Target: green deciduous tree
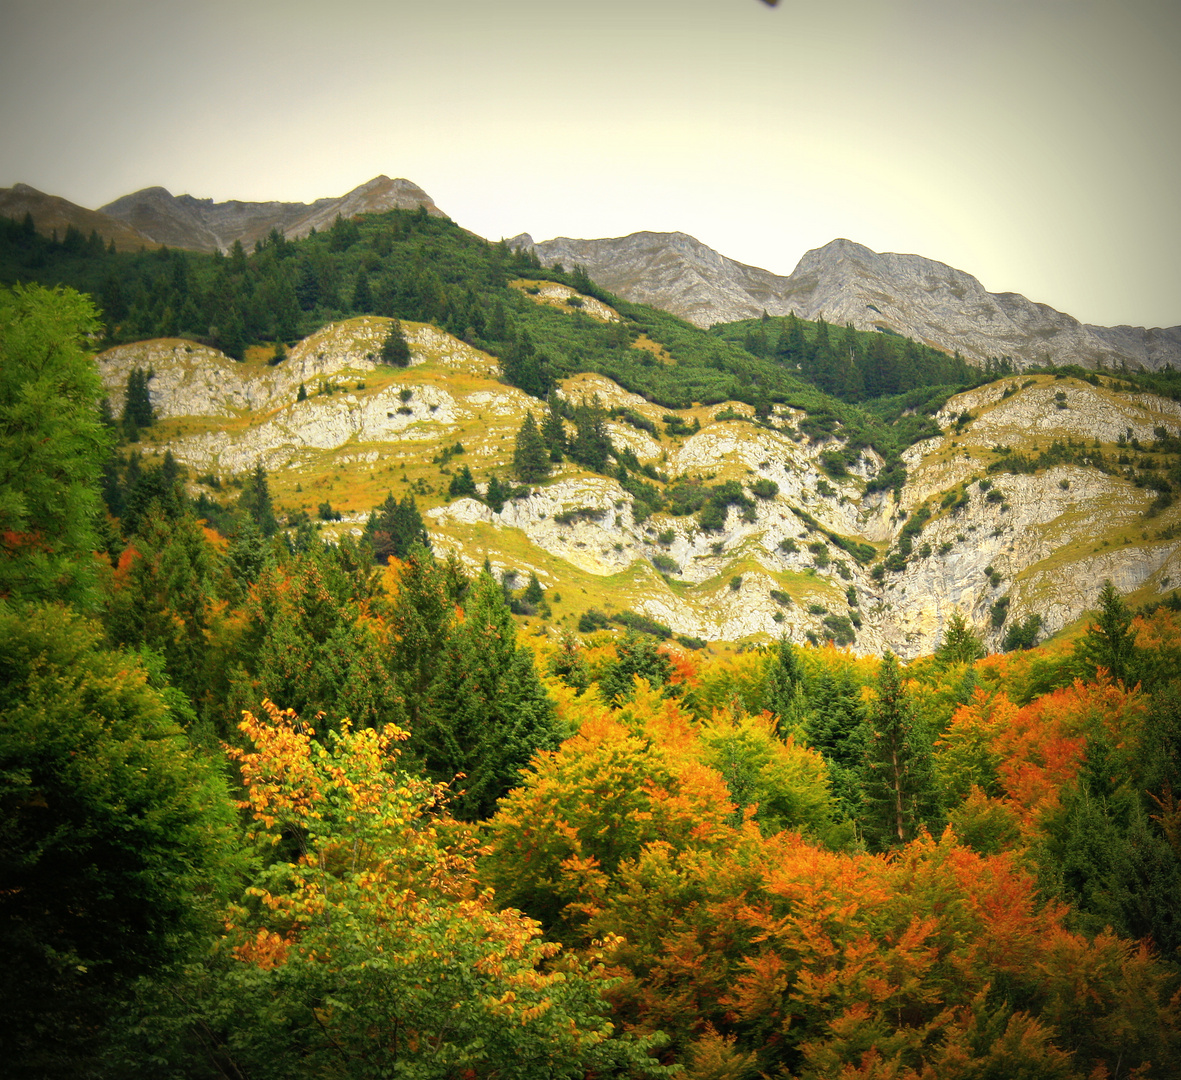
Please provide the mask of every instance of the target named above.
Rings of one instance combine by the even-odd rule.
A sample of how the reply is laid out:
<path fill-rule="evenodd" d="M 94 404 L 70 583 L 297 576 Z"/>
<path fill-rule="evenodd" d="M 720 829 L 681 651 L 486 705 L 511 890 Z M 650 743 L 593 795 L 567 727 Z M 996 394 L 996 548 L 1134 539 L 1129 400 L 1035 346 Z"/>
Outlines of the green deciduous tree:
<path fill-rule="evenodd" d="M 88 602 L 96 566 L 91 553 L 99 546 L 95 522 L 101 506 L 99 479 L 112 437 L 100 420 L 101 382 L 94 364 L 84 351 L 87 338 L 100 330 L 91 300 L 71 290 L 16 286 L 13 290 L 0 289 L 0 597 Z"/>
<path fill-rule="evenodd" d="M 132 980 L 192 955 L 201 932 L 210 933 L 233 809 L 217 769 L 196 754 L 170 716 L 164 695 L 148 686 L 148 674 L 132 655 L 104 648 L 100 628 L 58 607 L 0 608 L 0 681 L 6 689 L 0 704 L 0 950 L 0 1053 L 8 1076 L 80 1076 L 100 1058 L 103 1030 Z"/>

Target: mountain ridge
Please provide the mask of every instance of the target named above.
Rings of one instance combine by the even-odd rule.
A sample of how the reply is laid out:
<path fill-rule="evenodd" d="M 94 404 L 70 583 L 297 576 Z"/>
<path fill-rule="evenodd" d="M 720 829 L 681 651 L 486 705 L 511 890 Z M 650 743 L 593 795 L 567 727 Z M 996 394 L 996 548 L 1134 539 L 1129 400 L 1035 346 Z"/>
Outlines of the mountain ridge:
<path fill-rule="evenodd" d="M 580 264 L 594 280 L 626 299 L 658 306 L 702 327 L 762 315 L 783 316 L 793 311 L 798 317 L 899 334 L 951 353 L 958 352 L 977 365 L 1006 356 L 1019 368 L 1048 363 L 1114 369 L 1125 363 L 1153 370 L 1181 365 L 1181 328 L 1099 327 L 1013 292 L 990 293 L 972 274 L 920 255 L 877 252 L 842 237 L 804 253 L 791 275 L 783 276 L 727 258 L 687 234 L 641 232 L 613 239 L 581 240 L 561 237 L 539 243 L 524 233 L 508 242 L 535 252 L 544 263 Z"/>
<path fill-rule="evenodd" d="M 1097 326 L 1014 292 L 989 292 L 969 273 L 917 254 L 881 253 L 842 237 L 804 253 L 790 275 L 782 275 L 726 257 L 685 232 L 643 232 L 622 237 L 587 240 L 561 237 L 538 243 L 526 232 L 508 241 L 510 246 L 526 248 L 548 264 L 581 265 L 593 279 L 622 298 L 661 308 L 701 327 L 760 316 L 794 313 L 799 317 L 902 335 L 983 366 L 991 359 L 1008 357 L 1017 368 L 1048 364 L 1117 369 L 1124 365 L 1152 370 L 1181 366 L 1181 327 Z M 225 201 L 173 195 L 162 187 L 147 187 L 92 211 L 20 183 L 0 191 L 0 214 L 15 218 L 31 213 L 41 231 L 74 227 L 86 234 L 96 231 L 122 250 L 166 246 L 206 252 L 228 251 L 236 241 L 249 249 L 275 229 L 289 240 L 329 227 L 336 218 L 422 207 L 432 216 L 446 216 L 422 188 L 410 181 L 379 175 L 341 196 L 318 199 L 311 203 Z"/>

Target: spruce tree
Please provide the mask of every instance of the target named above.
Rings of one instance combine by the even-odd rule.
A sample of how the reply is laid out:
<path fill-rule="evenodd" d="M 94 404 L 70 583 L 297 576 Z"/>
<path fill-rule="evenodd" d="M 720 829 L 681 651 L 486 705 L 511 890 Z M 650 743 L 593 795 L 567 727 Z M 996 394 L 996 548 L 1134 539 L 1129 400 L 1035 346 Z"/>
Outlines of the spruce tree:
<path fill-rule="evenodd" d="M 614 451 L 606 426 L 606 413 L 599 398 L 596 394 L 589 403 L 584 397 L 574 409 L 574 420 L 576 432 L 573 442 L 569 447 L 569 456 L 578 463 L 595 472 L 605 472 L 610 457 Z"/>
<path fill-rule="evenodd" d="M 1083 638 L 1076 645 L 1075 654 L 1086 676 L 1092 679 L 1100 668 L 1106 669 L 1111 678 L 1130 685 L 1139 680 L 1141 663 L 1132 625 L 1133 615 L 1108 578 L 1099 596 L 1099 607 Z"/>
<path fill-rule="evenodd" d="M 468 465 L 464 464 L 458 472 L 451 477 L 448 492 L 450 498 L 454 499 L 464 497 L 478 497 L 478 492 L 475 482 Z"/>
<path fill-rule="evenodd" d="M 918 728 L 909 698 L 903 686 L 901 670 L 896 656 L 887 650 L 880 667 L 876 684 L 877 696 L 867 720 L 862 768 L 862 824 L 865 836 L 871 847 L 881 851 L 915 838 L 927 813 L 931 787 L 931 747 Z"/>
<path fill-rule="evenodd" d="M 984 655 L 984 650 L 979 638 L 968 624 L 962 613 L 957 609 L 951 615 L 942 642 L 935 652 L 935 658 L 944 664 L 966 663 L 970 664 Z"/>
<path fill-rule="evenodd" d="M 764 699 L 767 707 L 776 717 L 777 730 L 782 737 L 793 732 L 802 721 L 807 700 L 804 688 L 804 673 L 792 644 L 784 633 L 780 638 L 768 669 L 766 690 Z"/>
<path fill-rule="evenodd" d="M 259 462 L 245 484 L 237 505 L 255 524 L 264 537 L 272 536 L 278 529 L 278 522 L 273 509 L 266 472 Z"/>
<path fill-rule="evenodd" d="M 554 706 L 537 675 L 530 650 L 517 646 L 515 625 L 499 584 L 485 571 L 474 581 L 464 607 L 464 619 L 453 630 L 438 664 L 426 713 L 410 744 L 424 759 L 427 769 L 437 779 L 451 782 L 456 795 L 451 806 L 456 815 L 469 821 L 490 817 L 497 801 L 518 783 L 518 774 L 537 750 L 556 749 L 560 740 Z"/>
<path fill-rule="evenodd" d="M 513 469 L 518 478 L 526 484 L 538 483 L 547 478 L 550 471 L 550 456 L 543 437 L 531 411 L 528 411 L 516 438 L 513 460 Z"/>
<path fill-rule="evenodd" d="M 501 482 L 494 472 L 488 481 L 484 500 L 494 513 L 500 513 L 509 494 L 509 489 Z"/>
<path fill-rule="evenodd" d="M 553 390 L 547 400 L 547 409 L 542 425 L 542 435 L 553 463 L 559 463 L 563 462 L 567 447 L 567 443 L 563 419 L 563 403 Z"/>
<path fill-rule="evenodd" d="M 411 353 L 407 343 L 399 320 L 395 318 L 391 320 L 380 354 L 380 359 L 383 364 L 398 367 L 407 367 L 411 359 Z"/>

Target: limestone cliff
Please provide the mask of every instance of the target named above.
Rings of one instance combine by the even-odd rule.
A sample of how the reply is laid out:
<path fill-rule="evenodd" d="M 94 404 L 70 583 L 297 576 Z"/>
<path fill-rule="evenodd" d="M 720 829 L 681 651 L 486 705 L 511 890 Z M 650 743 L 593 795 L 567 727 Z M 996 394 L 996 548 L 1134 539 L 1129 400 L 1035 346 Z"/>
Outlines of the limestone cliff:
<path fill-rule="evenodd" d="M 159 421 L 145 433 L 145 452 L 171 451 L 196 476 L 231 478 L 263 463 L 280 507 L 312 512 L 325 500 L 345 514 L 339 527 L 356 531 L 387 491 L 416 493 L 437 548 L 538 578 L 563 598 L 553 615 L 566 628 L 587 607 L 640 610 L 682 634 L 714 640 L 793 635 L 797 640 L 855 632 L 854 649 L 877 652 L 889 647 L 905 657 L 933 651 L 954 609 L 962 610 L 994 648 L 1010 623 L 992 626 L 998 600 L 1008 597 L 1008 621 L 1036 612 L 1052 633 L 1092 608 L 1105 578 L 1140 599 L 1181 584 L 1181 506 L 1148 516 L 1154 494 L 1111 466 L 1121 454 L 1181 431 L 1181 405 L 1158 398 L 1050 376 L 1003 380 L 952 398 L 938 418 L 943 434 L 910 448 L 907 481 L 898 500 L 891 492 L 865 495 L 865 481 L 882 464 L 870 450 L 845 478 L 826 477 L 819 460 L 825 445 L 802 437 L 795 426 L 800 414 L 780 407 L 769 423 L 713 417 L 752 412 L 739 402 L 683 411 L 702 428 L 686 438 L 659 437 L 613 422 L 611 437 L 669 476 L 701 477 L 704 483 L 773 481 L 778 493 L 730 509 L 721 530 L 705 530 L 696 518 L 659 514 L 637 522 L 632 499 L 614 478 L 589 474 L 566 462 L 550 480 L 494 511 L 479 500 L 447 498 L 448 478 L 465 463 L 481 483 L 493 472 L 507 478 L 515 434 L 527 409 L 539 412 L 542 403 L 498 381 L 495 360 L 431 326 L 404 322 L 414 360 L 406 370 L 384 368 L 375 363 L 387 320 L 371 316 L 333 325 L 297 345 L 283 364 L 235 363 L 215 351 L 176 340 L 119 347 L 98 358 L 116 413 L 131 369 L 153 369 L 150 391 Z M 598 393 L 608 406 L 623 405 L 659 424 L 668 413 L 597 375 L 579 375 L 562 385 L 568 398 Z M 882 559 L 914 512 L 925 505 L 930 514 L 899 570 L 883 570 Z M 1008 471 L 1008 454 L 1033 459 L 1056 444 L 1070 449 L 1057 464 L 1030 471 Z M 879 557 L 863 565 L 845 549 L 871 544 Z M 1095 451 L 1103 452 L 1107 472 L 1095 467 Z"/>

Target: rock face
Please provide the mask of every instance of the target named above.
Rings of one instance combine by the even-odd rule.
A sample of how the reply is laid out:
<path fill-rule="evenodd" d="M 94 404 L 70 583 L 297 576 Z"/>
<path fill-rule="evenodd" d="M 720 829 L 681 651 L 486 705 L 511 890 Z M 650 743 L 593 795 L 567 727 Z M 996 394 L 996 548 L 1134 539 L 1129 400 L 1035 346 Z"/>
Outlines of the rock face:
<path fill-rule="evenodd" d="M 1015 293 L 990 294 L 972 275 L 918 255 L 880 254 L 842 238 L 806 253 L 787 278 L 730 260 L 683 233 L 642 233 L 615 239 L 590 240 L 556 239 L 535 244 L 526 233 L 508 243 L 533 249 L 544 262 L 584 266 L 593 279 L 624 298 L 660 307 L 701 326 L 767 314 L 784 315 L 793 310 L 798 317 L 902 334 L 982 365 L 989 357 L 1010 357 L 1017 368 L 1047 362 L 1098 367 L 1128 366 L 1153 370 L 1181 363 L 1181 325 L 1163 329 L 1093 326 Z"/>
<path fill-rule="evenodd" d="M 228 250 L 236 240 L 248 249 L 275 229 L 289 239 L 305 236 L 314 228 L 319 231 L 331 226 L 338 214 L 347 219 L 360 214 L 423 207 L 433 216 L 444 216 L 428 194 L 410 181 L 381 175 L 340 197 L 320 199 L 310 205 L 302 203 L 228 201 L 219 203 L 186 195 L 174 196 L 162 187 L 152 187 L 123 197 L 101 208 L 103 214 L 126 223 L 159 244 L 201 251 Z"/>
<path fill-rule="evenodd" d="M 564 463 L 549 481 L 494 510 L 479 500 L 447 498 L 447 473 L 466 463 L 481 484 L 494 472 L 508 476 L 515 431 L 537 401 L 498 381 L 495 360 L 430 325 L 403 323 L 413 358 L 410 368 L 395 371 L 375 364 L 388 320 L 370 316 L 333 325 L 300 343 L 278 367 L 235 363 L 212 350 L 174 340 L 127 345 L 102 354 L 98 362 L 116 414 L 132 368 L 152 369 L 149 390 L 159 422 L 144 432 L 146 453 L 170 451 L 195 475 L 215 474 L 225 482 L 263 463 L 281 509 L 313 511 L 324 498 L 346 511 L 341 528 L 356 530 L 387 491 L 417 494 L 438 551 L 454 550 L 474 568 L 485 561 L 561 589 L 567 621 L 587 607 L 640 610 L 682 634 L 714 640 L 790 636 L 823 639 L 855 630 L 854 649 L 913 657 L 935 649 L 954 610 L 962 611 L 990 647 L 997 648 L 1011 622 L 1038 613 L 1047 632 L 1057 631 L 1093 607 L 1106 578 L 1139 603 L 1181 585 L 1181 505 L 1152 509 L 1154 493 L 1092 459 L 1100 448 L 1108 465 L 1133 448 L 1141 457 L 1161 433 L 1181 434 L 1181 404 L 1070 378 L 1001 379 L 951 399 L 937 418 L 945 433 L 907 451 L 908 480 L 901 493 L 865 494 L 865 482 L 882 463 L 868 450 L 845 478 L 825 476 L 819 458 L 826 445 L 800 437 L 797 412 L 781 407 L 769 424 L 713 417 L 752 411 L 740 402 L 683 410 L 682 419 L 702 427 L 689 437 L 655 437 L 621 423 L 609 423 L 611 438 L 668 475 L 744 484 L 750 506 L 732 506 L 719 530 L 704 530 L 696 517 L 659 514 L 637 522 L 632 497 L 614 480 Z M 597 393 L 607 407 L 625 406 L 659 423 L 667 413 L 597 374 L 567 379 L 560 391 L 572 400 Z M 929 513 L 907 559 L 886 570 L 881 557 L 894 548 L 908 520 L 924 506 Z M 1070 451 L 1037 471 L 989 470 L 1010 452 L 1032 458 L 1056 445 Z M 872 545 L 878 556 L 865 565 L 849 554 L 852 545 Z"/>

